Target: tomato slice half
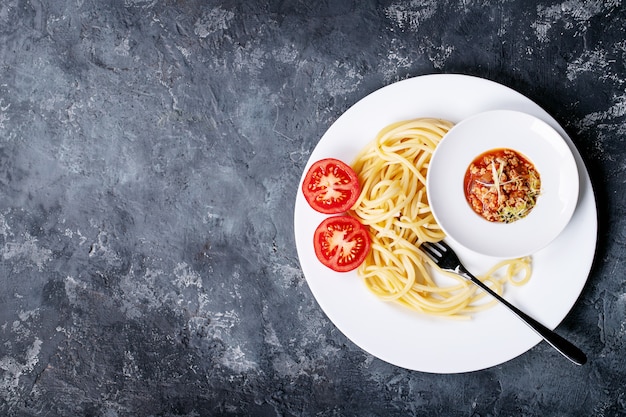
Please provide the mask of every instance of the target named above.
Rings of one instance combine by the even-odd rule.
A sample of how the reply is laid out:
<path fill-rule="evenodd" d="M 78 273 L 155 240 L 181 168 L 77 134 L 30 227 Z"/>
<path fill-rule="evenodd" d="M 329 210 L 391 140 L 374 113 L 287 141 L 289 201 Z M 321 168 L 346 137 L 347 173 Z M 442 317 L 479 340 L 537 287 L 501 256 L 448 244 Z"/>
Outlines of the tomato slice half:
<path fill-rule="evenodd" d="M 317 258 L 326 266 L 337 272 L 347 272 L 355 269 L 365 260 L 370 248 L 370 239 L 366 228 L 356 219 L 347 215 L 328 217 L 320 223 L 314 234 L 314 247 Z"/>
<path fill-rule="evenodd" d="M 353 206 L 358 198 L 360 191 L 357 175 L 353 169 L 348 165 L 341 161 L 333 158 L 327 158 L 315 162 L 308 171 L 303 182 L 302 189 L 305 198 L 311 207 L 317 211 L 326 214 L 337 214 L 346 212 Z"/>

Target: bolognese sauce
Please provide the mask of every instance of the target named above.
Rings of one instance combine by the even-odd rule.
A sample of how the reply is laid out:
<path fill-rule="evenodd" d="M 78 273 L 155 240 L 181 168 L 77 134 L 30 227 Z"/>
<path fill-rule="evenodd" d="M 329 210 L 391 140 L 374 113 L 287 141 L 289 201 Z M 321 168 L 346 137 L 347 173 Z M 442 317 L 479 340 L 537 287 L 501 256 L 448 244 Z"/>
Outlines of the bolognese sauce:
<path fill-rule="evenodd" d="M 534 207 L 541 188 L 540 176 L 532 163 L 521 154 L 511 149 L 501 148 L 487 151 L 475 158 L 466 171 L 464 181 L 464 189 L 466 200 L 475 212 L 490 222 L 510 223 L 525 217 Z"/>

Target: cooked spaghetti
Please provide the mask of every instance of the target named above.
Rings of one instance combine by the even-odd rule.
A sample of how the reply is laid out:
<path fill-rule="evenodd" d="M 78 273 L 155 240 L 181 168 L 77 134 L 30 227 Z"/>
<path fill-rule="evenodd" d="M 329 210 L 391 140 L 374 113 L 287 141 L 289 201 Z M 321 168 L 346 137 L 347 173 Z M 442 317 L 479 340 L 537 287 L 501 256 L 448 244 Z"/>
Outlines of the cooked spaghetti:
<path fill-rule="evenodd" d="M 423 313 L 445 316 L 463 317 L 487 307 L 494 303 L 481 300 L 486 294 L 468 281 L 453 274 L 448 274 L 452 280 L 444 284 L 430 272 L 437 267 L 418 249 L 422 242 L 438 242 L 446 236 L 435 220 L 428 203 L 426 189 L 426 176 L 431 156 L 438 143 L 453 125 L 450 121 L 431 118 L 421 118 L 391 124 L 380 131 L 376 138 L 362 150 L 352 165 L 359 178 L 361 193 L 351 213 L 370 229 L 371 251 L 357 271 L 369 289 L 383 300 L 394 301 Z M 530 278 L 530 258 L 501 262 L 480 278 L 500 294 L 506 281 L 520 286 Z"/>

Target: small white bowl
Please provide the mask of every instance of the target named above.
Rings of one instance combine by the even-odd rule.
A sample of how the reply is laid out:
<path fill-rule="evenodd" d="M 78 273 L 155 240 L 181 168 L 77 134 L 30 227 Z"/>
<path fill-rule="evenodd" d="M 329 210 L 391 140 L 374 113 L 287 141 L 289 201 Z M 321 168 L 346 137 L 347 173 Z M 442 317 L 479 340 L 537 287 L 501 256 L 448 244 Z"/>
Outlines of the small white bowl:
<path fill-rule="evenodd" d="M 579 178 L 576 162 L 570 149 L 559 133 L 542 120 L 522 112 L 506 110 L 497 110 L 477 114 L 458 123 L 445 135 L 432 156 L 427 177 L 427 191 L 430 205 L 436 220 L 448 237 L 465 247 L 478 253 L 499 258 L 515 258 L 529 255 L 545 247 L 559 235 L 568 223 L 577 205 L 579 189 Z M 466 200 L 463 187 L 464 175 L 471 162 L 482 153 L 499 148 L 508 148 L 519 152 L 533 163 L 541 178 L 541 191 L 535 206 L 526 217 L 508 224 L 489 222 L 473 211 Z"/>

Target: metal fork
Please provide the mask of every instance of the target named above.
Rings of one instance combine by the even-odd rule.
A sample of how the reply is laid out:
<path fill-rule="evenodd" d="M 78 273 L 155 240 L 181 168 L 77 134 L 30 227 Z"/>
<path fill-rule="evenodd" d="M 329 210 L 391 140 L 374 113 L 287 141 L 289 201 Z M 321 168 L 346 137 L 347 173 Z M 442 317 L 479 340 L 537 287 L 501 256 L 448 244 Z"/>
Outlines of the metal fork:
<path fill-rule="evenodd" d="M 445 243 L 445 242 L 441 241 L 436 243 L 425 242 L 420 245 L 421 251 L 443 270 L 452 272 L 461 276 L 469 280 L 502 303 L 560 353 L 574 363 L 578 365 L 582 365 L 586 363 L 587 359 L 585 354 L 573 344 L 540 323 L 511 304 L 474 276 L 465 268 L 453 250 Z"/>

